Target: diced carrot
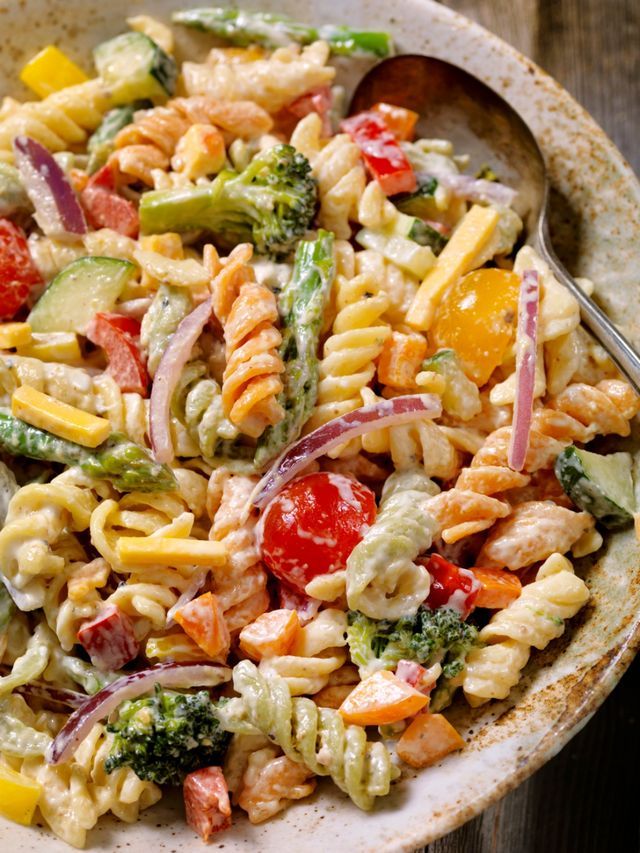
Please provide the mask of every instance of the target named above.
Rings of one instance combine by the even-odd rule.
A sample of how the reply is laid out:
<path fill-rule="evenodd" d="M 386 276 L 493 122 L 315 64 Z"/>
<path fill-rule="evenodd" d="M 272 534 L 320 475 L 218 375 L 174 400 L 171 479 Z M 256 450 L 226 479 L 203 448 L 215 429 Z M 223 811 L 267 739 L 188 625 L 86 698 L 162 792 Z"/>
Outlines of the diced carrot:
<path fill-rule="evenodd" d="M 375 673 L 359 683 L 344 701 L 339 710 L 345 722 L 364 726 L 394 723 L 414 715 L 428 703 L 429 698 L 387 670 Z"/>
<path fill-rule="evenodd" d="M 503 609 L 520 596 L 522 588 L 521 580 L 512 572 L 494 568 L 487 568 L 475 567 L 471 570 L 482 586 L 475 601 L 475 607 L 494 609 Z"/>
<path fill-rule="evenodd" d="M 415 768 L 423 768 L 438 762 L 451 752 L 465 747 L 464 741 L 456 730 L 442 714 L 421 713 L 413 720 L 397 742 L 396 750 L 399 757 L 406 763 Z"/>
<path fill-rule="evenodd" d="M 175 621 L 182 627 L 186 634 L 212 658 L 216 658 L 227 655 L 230 645 L 230 635 L 221 606 L 216 596 L 210 591 L 189 602 L 177 611 L 174 616 Z"/>
<path fill-rule="evenodd" d="M 378 362 L 378 378 L 381 383 L 398 388 L 411 388 L 415 386 L 415 377 L 426 355 L 427 349 L 427 340 L 421 333 L 405 333 L 395 331 L 385 342 Z"/>
<path fill-rule="evenodd" d="M 248 656 L 256 660 L 277 655 L 283 655 L 289 652 L 300 629 L 300 623 L 296 610 L 278 609 L 263 614 L 250 624 L 244 627 L 239 635 L 240 647 Z"/>
<path fill-rule="evenodd" d="M 383 102 L 379 102 L 371 107 L 371 110 L 380 114 L 388 127 L 394 135 L 398 141 L 410 141 L 414 135 L 415 126 L 420 115 L 412 110 Z"/>

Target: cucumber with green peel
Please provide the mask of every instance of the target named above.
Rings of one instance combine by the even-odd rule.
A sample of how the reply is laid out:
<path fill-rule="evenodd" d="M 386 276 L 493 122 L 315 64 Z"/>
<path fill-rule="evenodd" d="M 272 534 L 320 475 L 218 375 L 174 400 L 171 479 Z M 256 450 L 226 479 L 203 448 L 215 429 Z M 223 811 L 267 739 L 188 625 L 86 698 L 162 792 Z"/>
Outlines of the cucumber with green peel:
<path fill-rule="evenodd" d="M 114 148 L 113 140 L 119 131 L 133 122 L 136 111 L 152 107 L 153 103 L 147 99 L 141 99 L 129 104 L 120 106 L 108 111 L 105 115 L 101 123 L 89 139 L 87 146 L 89 156 L 88 172 L 92 174 L 104 165 Z"/>
<path fill-rule="evenodd" d="M 24 214 L 33 212 L 33 206 L 22 183 L 18 170 L 13 166 L 6 163 L 0 162 L 0 218 L 8 218 L 13 217 L 17 214 Z"/>
<path fill-rule="evenodd" d="M 108 257 L 90 256 L 77 259 L 64 268 L 51 282 L 30 313 L 28 321 L 34 332 L 74 332 L 82 334 L 97 312 L 111 312 L 125 285 L 137 273 L 137 267 L 129 261 Z"/>
<path fill-rule="evenodd" d="M 438 184 L 437 179 L 430 176 L 418 176 L 418 187 L 413 192 L 398 194 L 391 199 L 396 207 L 405 214 L 423 219 L 434 219 L 440 212 L 436 203 L 435 194 Z M 405 153 L 410 157 L 411 150 L 405 147 Z M 415 171 L 420 169 L 412 162 Z"/>
<path fill-rule="evenodd" d="M 421 245 L 408 238 L 384 231 L 378 231 L 364 227 L 356 234 L 355 239 L 358 244 L 364 248 L 378 252 L 397 266 L 416 277 L 422 279 L 435 262 L 435 256 L 430 247 Z"/>
<path fill-rule="evenodd" d="M 481 412 L 482 407 L 478 387 L 465 374 L 453 349 L 442 349 L 425 360 L 422 365 L 422 370 L 436 373 L 445 379 L 445 389 L 442 395 L 442 406 L 447 413 L 464 421 L 469 420 Z"/>
<path fill-rule="evenodd" d="M 589 513 L 606 527 L 612 529 L 622 527 L 632 522 L 636 504 L 631 469 L 632 461 L 630 453 L 621 452 L 605 455 L 591 452 L 569 445 L 558 455 L 555 465 L 555 473 L 564 491 L 579 508 Z"/>
<path fill-rule="evenodd" d="M 160 46 L 145 34 L 138 32 L 128 32 L 101 44 L 94 51 L 94 61 L 99 74 L 109 89 L 114 104 L 125 104 L 138 99 L 150 99 L 155 102 L 163 102 L 174 94 L 178 73 L 177 63 Z"/>
<path fill-rule="evenodd" d="M 417 217 L 398 212 L 390 229 L 384 231 L 390 236 L 394 235 L 412 240 L 422 246 L 431 248 L 435 255 L 439 254 L 447 243 L 447 238 L 443 236 L 440 232 L 421 219 Z"/>

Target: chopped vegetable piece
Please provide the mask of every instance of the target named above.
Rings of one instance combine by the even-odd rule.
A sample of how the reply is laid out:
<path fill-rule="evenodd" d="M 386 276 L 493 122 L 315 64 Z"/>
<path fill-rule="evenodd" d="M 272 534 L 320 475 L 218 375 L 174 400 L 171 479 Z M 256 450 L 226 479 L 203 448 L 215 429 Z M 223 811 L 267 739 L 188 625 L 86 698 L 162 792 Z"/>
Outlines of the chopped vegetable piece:
<path fill-rule="evenodd" d="M 465 744 L 463 739 L 443 715 L 439 714 L 421 713 L 413 720 L 397 742 L 397 754 L 404 762 L 415 768 L 422 768 L 435 764 L 451 752 L 463 748 Z"/>
<path fill-rule="evenodd" d="M 417 185 L 416 176 L 410 163 L 391 130 L 387 126 L 382 116 L 375 112 L 367 111 L 341 121 L 341 129 L 349 134 L 361 151 L 366 164 L 374 179 L 377 180 L 386 195 L 394 195 L 398 193 L 414 191 Z"/>
<path fill-rule="evenodd" d="M 456 610 L 462 619 L 466 619 L 474 607 L 480 589 L 480 585 L 472 571 L 456 566 L 437 554 L 432 554 L 423 562 L 431 577 L 431 585 L 426 604 L 430 609 L 449 608 Z"/>
<path fill-rule="evenodd" d="M 90 177 L 80 196 L 81 203 L 90 225 L 95 229 L 109 228 L 128 237 L 134 238 L 138 236 L 140 225 L 138 213 L 133 203 L 119 195 L 116 190 L 116 181 L 114 169 L 108 163 Z"/>
<path fill-rule="evenodd" d="M 405 681 L 414 688 L 427 695 L 431 692 L 436 683 L 437 678 L 436 674 L 442 670 L 439 664 L 435 664 L 432 668 L 428 669 L 414 661 L 404 660 L 399 660 L 396 670 L 396 676 Z"/>
<path fill-rule="evenodd" d="M 153 565 L 157 563 L 174 566 L 216 566 L 225 564 L 227 554 L 225 548 L 220 542 L 204 540 L 186 539 L 175 539 L 164 537 L 150 537 L 119 537 L 117 546 L 118 556 L 122 561 L 140 565 Z"/>
<path fill-rule="evenodd" d="M 415 689 L 405 681 L 388 671 L 379 671 L 360 682 L 350 693 L 338 710 L 345 722 L 361 726 L 390 724 L 414 715 L 428 703 L 428 696 Z"/>
<path fill-rule="evenodd" d="M 390 337 L 385 341 L 378 363 L 378 379 L 383 384 L 402 389 L 411 389 L 416 387 L 415 377 L 427 352 L 427 342 L 425 337 L 419 333 L 406 333 L 394 331 Z"/>
<path fill-rule="evenodd" d="M 21 181 L 18 170 L 8 163 L 0 162 L 0 218 L 9 217 L 24 216 L 32 212 L 33 206 Z"/>
<path fill-rule="evenodd" d="M 374 493 L 356 480 L 339 474 L 317 472 L 299 478 L 288 484 L 267 506 L 262 517 L 262 556 L 269 569 L 280 579 L 302 592 L 309 581 L 319 574 L 326 574 L 344 569 L 350 553 L 376 517 L 376 506 Z"/>
<path fill-rule="evenodd" d="M 344 26 L 328 25 L 313 27 L 299 23 L 285 16 L 268 12 L 252 12 L 224 7 L 199 8 L 177 12 L 172 17 L 173 22 L 211 33 L 236 45 L 243 46 L 258 44 L 268 48 L 284 47 L 293 42 L 306 45 L 321 39 L 328 43 L 333 53 L 351 56 L 374 56 L 382 58 L 393 54 L 393 43 L 388 33 L 360 31 Z"/>
<path fill-rule="evenodd" d="M 11 401 L 12 412 L 14 416 L 27 423 L 85 447 L 94 448 L 103 443 L 111 433 L 111 424 L 107 419 L 98 417 L 62 402 L 27 385 L 22 385 L 14 391 Z"/>
<path fill-rule="evenodd" d="M 294 643 L 300 628 L 300 622 L 296 610 L 278 609 L 263 614 L 254 621 L 242 629 L 239 636 L 240 648 L 250 657 L 255 660 L 281 655 L 288 654 Z"/>
<path fill-rule="evenodd" d="M 516 340 L 516 362 L 515 381 L 516 385 L 511 436 L 508 451 L 508 466 L 516 471 L 522 471 L 529 448 L 536 380 L 537 346 L 537 334 L 539 314 L 540 285 L 538 272 L 532 269 L 523 271 L 520 289 L 518 308 L 518 320 Z"/>
<path fill-rule="evenodd" d="M 138 270 L 130 261 L 107 257 L 94 257 L 90 256 L 77 259 L 64 268 L 51 282 L 29 315 L 29 322 L 34 332 L 48 332 L 71 331 L 83 334 L 96 313 L 112 311 L 121 292 Z"/>
<path fill-rule="evenodd" d="M 391 104 L 383 102 L 378 102 L 371 107 L 371 111 L 380 115 L 389 129 L 393 134 L 397 141 L 410 141 L 413 137 L 419 114 L 411 110 Z"/>
<path fill-rule="evenodd" d="M 86 82 L 89 78 L 75 63 L 54 45 L 48 45 L 37 54 L 25 65 L 20 73 L 20 80 L 40 97 L 44 98 L 53 93 L 74 85 Z"/>
<path fill-rule="evenodd" d="M 183 790 L 186 820 L 188 825 L 206 842 L 212 834 L 229 828 L 232 822 L 231 811 L 227 785 L 221 767 L 207 767 L 190 773 L 184 781 Z"/>
<path fill-rule="evenodd" d="M 37 782 L 3 765 L 0 768 L 0 815 L 15 822 L 26 826 L 32 823 L 34 813 L 39 801 L 42 791 L 42 786 Z"/>
<path fill-rule="evenodd" d="M 493 208 L 474 205 L 465 215 L 439 256 L 436 265 L 431 269 L 422 283 L 406 316 L 406 322 L 418 330 L 428 330 L 432 325 L 437 307 L 445 291 L 472 267 L 474 260 L 488 243 L 494 233 L 499 221 L 499 212 Z"/>
<path fill-rule="evenodd" d="M 520 596 L 522 585 L 517 575 L 510 571 L 492 568 L 475 567 L 471 570 L 481 586 L 474 605 L 479 608 L 496 609 L 503 609 Z"/>
<path fill-rule="evenodd" d="M 362 246 L 367 249 L 378 252 L 391 262 L 418 278 L 423 278 L 436 262 L 436 258 L 430 246 L 420 245 L 419 241 L 394 234 L 393 231 L 378 231 L 364 227 L 355 236 L 356 241 Z"/>
<path fill-rule="evenodd" d="M 320 117 L 322 121 L 322 133 L 326 138 L 332 134 L 332 127 L 330 115 L 333 100 L 331 88 L 328 86 L 321 86 L 306 93 L 297 98 L 285 107 L 283 112 L 292 116 L 296 119 L 300 119 L 311 113 L 317 113 Z"/>
<path fill-rule="evenodd" d="M 28 323 L 15 322 L 0 324 L 0 349 L 10 349 L 27 346 L 30 343 L 32 334 L 31 327 Z"/>
<path fill-rule="evenodd" d="M 174 93 L 178 72 L 176 62 L 157 44 L 145 34 L 137 32 L 129 32 L 101 44 L 94 51 L 94 61 L 99 74 L 109 88 L 113 103 L 123 104 L 140 99 L 148 98 L 155 102 L 163 102 Z"/>
<path fill-rule="evenodd" d="M 563 450 L 556 459 L 555 473 L 564 491 L 579 508 L 591 514 L 608 529 L 615 529 L 631 523 L 636 507 L 631 470 L 632 462 L 630 454 L 623 452 L 604 455 L 587 451 L 571 445 Z"/>
<path fill-rule="evenodd" d="M 77 637 L 78 641 L 88 653 L 92 663 L 95 667 L 104 672 L 112 672 L 119 669 L 139 655 L 139 646 L 135 636 L 134 626 L 129 616 L 114 605 L 106 605 L 94 620 L 85 623 L 80 627 Z"/>
<path fill-rule="evenodd" d="M 81 361 L 82 355 L 77 335 L 72 332 L 53 332 L 44 334 L 33 332 L 29 343 L 18 348 L 18 355 L 38 359 L 45 362 L 53 362 L 72 363 Z"/>
<path fill-rule="evenodd" d="M 442 349 L 424 361 L 421 370 L 433 372 L 445 379 L 445 388 L 441 395 L 443 407 L 447 413 L 466 421 L 480 413 L 482 405 L 477 386 L 467 377 L 461 367 L 456 353 L 451 349 Z"/>
<path fill-rule="evenodd" d="M 133 339 L 132 332 L 135 328 L 135 334 L 139 335 L 139 322 L 116 314 L 97 313 L 85 332 L 89 340 L 105 349 L 108 360 L 107 373 L 111 376 L 123 392 L 134 392 L 146 397 L 150 380 L 139 348 Z"/>
<path fill-rule="evenodd" d="M 440 212 L 435 200 L 435 194 L 439 183 L 435 177 L 416 170 L 417 186 L 415 192 L 400 194 L 391 200 L 402 213 L 423 219 L 434 219 Z M 415 170 L 419 169 L 419 163 L 414 158 L 413 163 Z M 444 227 L 439 223 L 433 222 L 434 229 Z M 440 249 L 448 242 L 443 239 Z M 411 148 L 408 153 L 411 162 Z"/>
<path fill-rule="evenodd" d="M 433 341 L 435 346 L 454 350 L 467 376 L 478 386 L 484 385 L 498 365 L 502 362 L 508 347 L 514 341 L 517 321 L 517 309 L 520 278 L 514 272 L 497 269 L 481 269 L 467 275 L 452 286 L 438 307 L 432 332 Z"/>
<path fill-rule="evenodd" d="M 211 592 L 207 592 L 191 601 L 175 612 L 173 618 L 194 641 L 213 659 L 221 656 L 225 658 L 230 646 L 230 634 L 224 618 L 223 611 L 217 597 Z"/>
<path fill-rule="evenodd" d="M 114 139 L 119 131 L 133 122 L 136 110 L 146 109 L 153 106 L 151 100 L 139 100 L 132 103 L 120 106 L 108 111 L 104 116 L 102 122 L 90 138 L 87 144 L 87 149 L 90 156 L 87 170 L 92 174 L 105 165 L 109 156 L 114 149 Z"/>
<path fill-rule="evenodd" d="M 22 229 L 7 219 L 0 219 L 0 320 L 8 320 L 14 317 L 17 312 L 26 302 L 33 286 L 41 282 L 42 278 L 31 257 L 25 235 Z"/>

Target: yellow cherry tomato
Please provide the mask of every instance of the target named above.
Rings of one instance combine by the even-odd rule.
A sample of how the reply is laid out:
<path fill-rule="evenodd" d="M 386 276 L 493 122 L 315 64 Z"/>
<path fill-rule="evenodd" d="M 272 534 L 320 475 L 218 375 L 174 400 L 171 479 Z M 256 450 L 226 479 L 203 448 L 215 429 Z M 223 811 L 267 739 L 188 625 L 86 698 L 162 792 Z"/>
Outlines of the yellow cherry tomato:
<path fill-rule="evenodd" d="M 468 274 L 451 287 L 439 305 L 432 330 L 433 342 L 436 348 L 451 348 L 455 350 L 466 373 L 479 386 L 485 385 L 495 368 L 503 361 L 507 349 L 514 339 L 517 327 L 517 311 L 520 277 L 511 271 L 491 268 L 478 270 Z"/>

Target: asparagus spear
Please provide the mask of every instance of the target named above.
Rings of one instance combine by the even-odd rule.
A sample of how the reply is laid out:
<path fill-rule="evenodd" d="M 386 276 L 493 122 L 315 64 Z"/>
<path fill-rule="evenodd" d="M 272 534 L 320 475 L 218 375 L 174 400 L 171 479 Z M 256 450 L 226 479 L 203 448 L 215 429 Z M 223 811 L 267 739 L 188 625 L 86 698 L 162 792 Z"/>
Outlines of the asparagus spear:
<path fill-rule="evenodd" d="M 381 32 L 358 31 L 345 26 L 325 25 L 316 28 L 296 22 L 286 16 L 265 12 L 255 12 L 219 7 L 209 8 L 198 8 L 175 13 L 172 18 L 173 22 L 213 34 L 236 45 L 258 44 L 268 48 L 282 47 L 292 42 L 304 45 L 322 39 L 329 44 L 333 53 L 343 55 L 371 55 L 381 58 L 393 55 L 393 43 L 389 34 Z"/>
<path fill-rule="evenodd" d="M 285 364 L 284 387 L 278 399 L 285 411 L 285 418 L 278 424 L 266 430 L 259 441 L 255 457 L 256 466 L 261 468 L 298 437 L 316 402 L 318 387 L 318 344 L 325 302 L 334 276 L 333 246 L 334 234 L 321 230 L 315 240 L 299 242 L 291 278 L 280 294 L 279 307 L 283 328 L 283 340 L 279 351 Z"/>
<path fill-rule="evenodd" d="M 0 448 L 10 454 L 65 464 L 70 466 L 77 465 L 91 477 L 110 480 L 118 491 L 173 491 L 176 487 L 176 481 L 171 469 L 154 461 L 150 451 L 132 442 L 122 435 L 114 434 L 95 449 L 88 449 L 30 425 L 4 412 L 0 412 Z"/>

